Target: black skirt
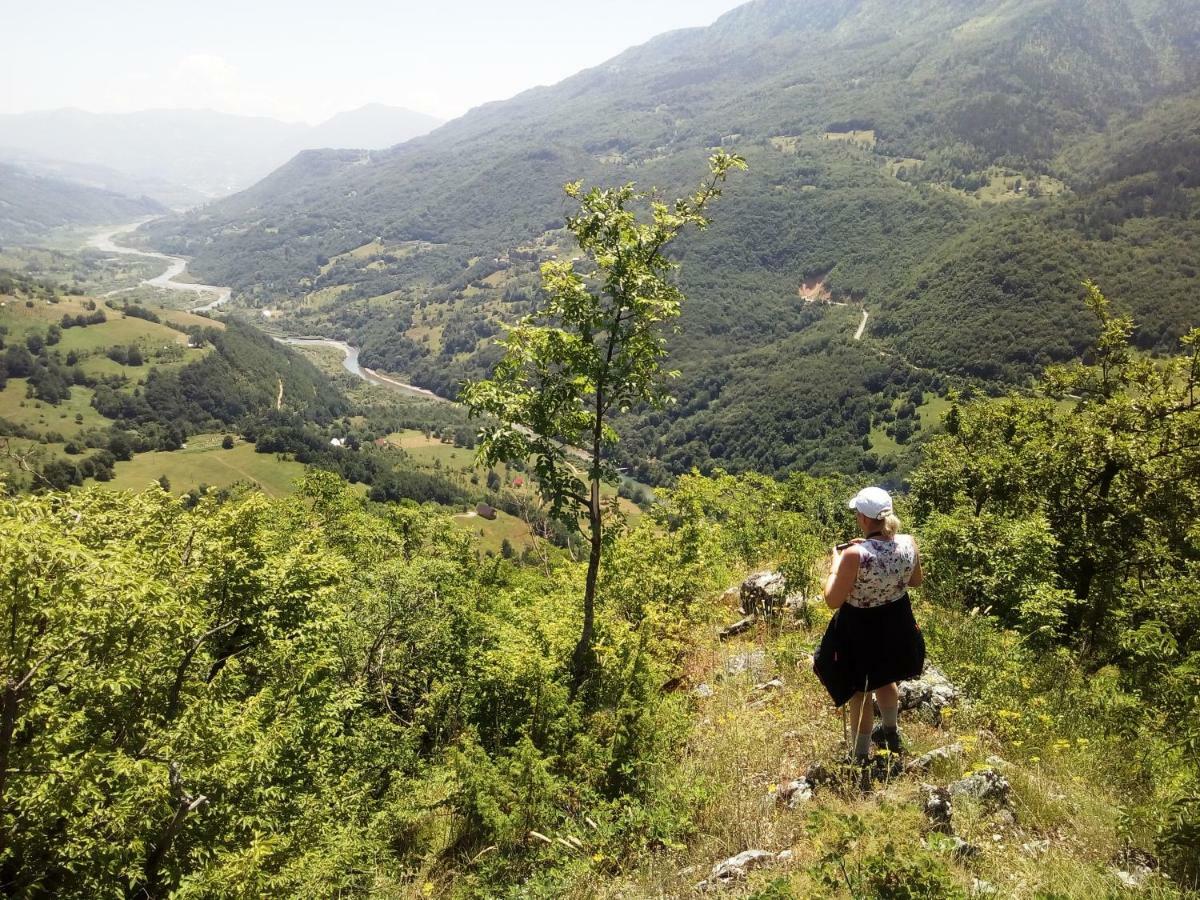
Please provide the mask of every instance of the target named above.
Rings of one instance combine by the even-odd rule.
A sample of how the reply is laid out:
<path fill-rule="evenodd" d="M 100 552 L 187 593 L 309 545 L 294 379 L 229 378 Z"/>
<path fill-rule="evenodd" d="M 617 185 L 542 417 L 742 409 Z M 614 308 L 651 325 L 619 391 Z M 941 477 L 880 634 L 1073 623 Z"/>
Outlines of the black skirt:
<path fill-rule="evenodd" d="M 871 691 L 891 683 L 919 677 L 923 670 L 925 657 L 924 639 L 914 617 L 908 594 L 893 602 L 879 607 L 861 608 L 844 604 L 832 619 L 815 657 L 814 670 L 829 692 L 835 704 L 840 706 L 856 692 Z"/>

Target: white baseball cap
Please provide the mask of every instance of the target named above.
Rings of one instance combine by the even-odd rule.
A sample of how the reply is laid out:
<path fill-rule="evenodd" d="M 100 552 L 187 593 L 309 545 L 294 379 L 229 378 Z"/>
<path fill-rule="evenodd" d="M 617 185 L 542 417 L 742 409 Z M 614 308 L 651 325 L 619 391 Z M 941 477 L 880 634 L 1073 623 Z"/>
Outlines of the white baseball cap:
<path fill-rule="evenodd" d="M 863 489 L 848 502 L 848 508 L 855 510 L 867 517 L 876 520 L 883 518 L 893 512 L 893 505 L 891 496 L 887 491 L 879 487 L 868 487 Z"/>

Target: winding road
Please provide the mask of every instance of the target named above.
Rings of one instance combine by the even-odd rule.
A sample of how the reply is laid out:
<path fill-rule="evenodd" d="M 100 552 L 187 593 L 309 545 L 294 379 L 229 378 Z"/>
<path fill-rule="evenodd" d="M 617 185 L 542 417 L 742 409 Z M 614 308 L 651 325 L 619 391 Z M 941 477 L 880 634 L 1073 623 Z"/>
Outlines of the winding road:
<path fill-rule="evenodd" d="M 862 310 L 862 319 L 858 328 L 854 336 L 854 341 L 861 341 L 866 328 L 869 316 L 868 312 L 864 307 Z"/>

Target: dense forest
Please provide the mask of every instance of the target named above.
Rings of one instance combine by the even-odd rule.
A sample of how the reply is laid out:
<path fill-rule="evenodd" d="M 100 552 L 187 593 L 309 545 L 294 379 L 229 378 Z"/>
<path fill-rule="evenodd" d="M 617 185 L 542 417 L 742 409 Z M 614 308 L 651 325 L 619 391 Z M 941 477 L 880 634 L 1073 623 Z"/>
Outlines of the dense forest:
<path fill-rule="evenodd" d="M 1093 276 L 1141 323 L 1135 342 L 1151 352 L 1168 351 L 1192 322 L 1197 233 L 1197 6 L 1185 0 L 1109 0 L 963 4 L 759 0 L 732 11 L 711 27 L 666 35 L 554 86 L 481 108 L 429 135 L 364 160 L 350 153 L 305 153 L 244 194 L 150 227 L 146 239 L 172 252 L 194 254 L 197 274 L 235 287 L 239 303 L 274 308 L 297 333 L 324 333 L 362 346 L 364 362 L 450 396 L 496 363 L 492 335 L 539 305 L 538 263 L 573 252 L 556 185 L 577 178 L 606 185 L 630 180 L 675 192 L 714 146 L 724 144 L 747 158 L 751 171 L 712 230 L 680 243 L 681 282 L 689 301 L 671 350 L 684 377 L 678 407 L 643 421 L 626 461 L 657 481 L 697 466 L 734 470 L 907 471 L 927 413 L 894 432 L 902 395 L 922 388 L 927 405 L 951 386 L 1001 391 L 1082 352 L 1094 336 L 1078 284 Z M 829 298 L 869 311 L 865 343 L 851 341 L 857 322 L 844 308 L 804 302 Z M 894 387 L 885 409 L 874 395 L 881 380 Z"/>

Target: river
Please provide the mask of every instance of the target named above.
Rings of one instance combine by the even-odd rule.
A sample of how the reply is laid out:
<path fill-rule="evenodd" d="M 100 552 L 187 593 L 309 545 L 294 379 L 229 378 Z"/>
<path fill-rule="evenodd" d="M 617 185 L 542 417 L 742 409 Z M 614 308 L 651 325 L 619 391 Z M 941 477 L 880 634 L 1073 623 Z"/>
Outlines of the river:
<path fill-rule="evenodd" d="M 211 312 L 231 299 L 231 288 L 202 284 L 175 281 L 186 269 L 188 262 L 185 258 L 152 251 L 139 250 L 115 243 L 116 236 L 130 233 L 153 218 L 104 230 L 94 235 L 88 240 L 88 246 L 103 252 L 137 256 L 165 261 L 168 265 L 164 272 L 139 284 L 170 290 L 184 291 L 199 295 L 216 295 L 214 299 L 189 309 L 195 313 Z M 287 337 L 274 337 L 280 342 L 296 346 L 324 346 L 339 350 L 344 354 L 343 365 L 348 372 L 366 381 L 429 399 L 445 402 L 451 402 L 431 391 L 390 378 L 359 364 L 359 349 L 341 341 L 310 337 L 299 338 Z M 110 296 L 128 291 L 134 288 L 123 288 L 104 295 Z"/>
<path fill-rule="evenodd" d="M 405 383 L 381 374 L 372 369 L 362 366 L 359 361 L 359 349 L 342 341 L 320 338 L 275 337 L 276 341 L 293 346 L 308 347 L 324 346 L 343 352 L 343 366 L 347 372 L 371 383 L 393 388 L 428 399 L 444 402 L 452 402 L 429 390 Z"/>
<path fill-rule="evenodd" d="M 131 248 L 114 242 L 117 236 L 129 233 L 151 219 L 144 219 L 131 224 L 108 229 L 92 236 L 87 245 L 103 252 L 137 256 L 165 261 L 168 265 L 164 272 L 153 278 L 144 280 L 141 284 L 163 289 L 187 292 L 198 295 L 215 295 L 215 299 L 194 307 L 189 311 L 198 313 L 211 311 L 228 302 L 231 296 L 231 289 L 226 287 L 175 281 L 186 269 L 188 263 L 185 258 Z M 107 296 L 122 293 L 132 288 L 110 292 Z"/>

